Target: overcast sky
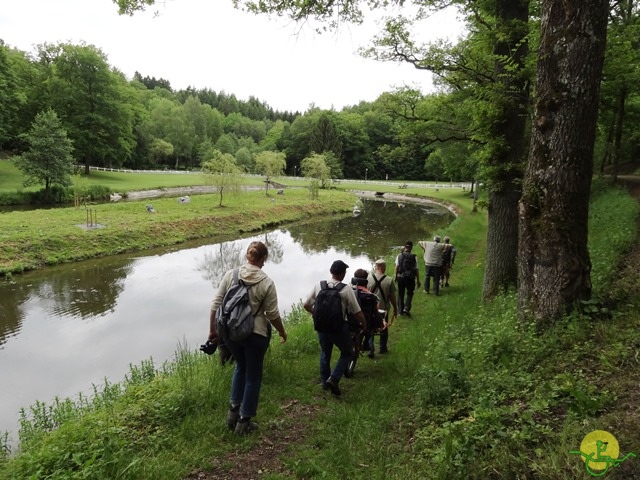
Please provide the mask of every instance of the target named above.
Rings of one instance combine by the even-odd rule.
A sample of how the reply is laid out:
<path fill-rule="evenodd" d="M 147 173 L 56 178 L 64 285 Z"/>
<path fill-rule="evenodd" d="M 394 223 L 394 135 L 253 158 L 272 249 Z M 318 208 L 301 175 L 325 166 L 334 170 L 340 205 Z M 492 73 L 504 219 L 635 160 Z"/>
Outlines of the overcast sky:
<path fill-rule="evenodd" d="M 409 66 L 363 59 L 355 53 L 359 47 L 366 46 L 378 27 L 372 18 L 362 27 L 344 25 L 338 33 L 315 34 L 310 27 L 303 27 L 282 19 L 275 20 L 234 10 L 231 0 L 162 0 L 148 12 L 137 13 L 132 17 L 118 15 L 116 5 L 110 0 L 12 0 L 5 2 L 0 10 L 0 38 L 9 46 L 30 52 L 40 43 L 70 42 L 76 44 L 83 41 L 99 48 L 107 55 L 109 64 L 121 71 L 130 79 L 137 70 L 144 76 L 167 79 L 174 89 L 193 87 L 224 91 L 244 101 L 253 95 L 277 110 L 306 111 L 311 104 L 324 109 L 356 105 L 360 100 L 373 101 L 382 93 L 403 85 L 417 87 L 425 93 L 433 91 L 430 74 L 416 70 Z M 421 32 L 431 39 L 457 35 L 462 29 L 451 12 L 433 17 Z M 154 16 L 156 9 L 161 15 Z"/>

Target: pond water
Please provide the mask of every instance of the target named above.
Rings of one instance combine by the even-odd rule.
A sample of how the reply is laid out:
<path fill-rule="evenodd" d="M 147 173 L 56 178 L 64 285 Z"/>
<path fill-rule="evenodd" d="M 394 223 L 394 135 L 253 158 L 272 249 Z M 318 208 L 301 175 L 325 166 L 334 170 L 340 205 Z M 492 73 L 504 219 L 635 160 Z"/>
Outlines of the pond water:
<path fill-rule="evenodd" d="M 358 268 L 371 270 L 374 259 L 398 252 L 406 240 L 418 241 L 432 236 L 434 231 L 449 224 L 455 215 L 438 204 L 402 203 L 380 199 L 364 198 L 359 200 L 361 213 L 357 216 L 344 215 L 296 224 L 218 243 L 202 242 L 183 245 L 179 247 L 118 256 L 50 268 L 15 276 L 12 282 L 0 282 L 0 432 L 9 432 L 9 444 L 16 445 L 19 411 L 39 401 L 50 403 L 56 398 L 77 398 L 78 393 L 91 394 L 93 384 L 100 389 L 106 380 L 112 383 L 121 381 L 131 366 L 152 358 L 156 367 L 173 358 L 179 347 L 195 350 L 207 339 L 210 303 L 219 280 L 225 271 L 244 262 L 244 254 L 249 241 L 261 240 L 268 245 L 271 254 L 263 269 L 276 283 L 281 313 L 285 314 L 309 292 L 315 282 L 330 277 L 328 270 L 334 260 L 341 259 L 350 265 L 347 278 Z"/>

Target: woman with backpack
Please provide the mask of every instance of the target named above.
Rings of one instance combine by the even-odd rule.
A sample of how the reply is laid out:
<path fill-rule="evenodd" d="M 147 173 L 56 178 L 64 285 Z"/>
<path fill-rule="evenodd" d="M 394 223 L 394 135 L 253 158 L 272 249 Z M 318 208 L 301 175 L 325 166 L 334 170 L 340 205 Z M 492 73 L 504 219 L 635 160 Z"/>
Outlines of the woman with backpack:
<path fill-rule="evenodd" d="M 279 332 L 281 344 L 287 341 L 287 335 L 279 313 L 277 294 L 274 282 L 261 270 L 268 257 L 268 250 L 265 244 L 259 241 L 254 241 L 248 246 L 246 254 L 246 263 L 238 268 L 226 272 L 211 304 L 209 341 L 218 343 L 219 334 L 235 359 L 235 366 L 230 395 L 230 405 L 227 417 L 227 426 L 238 435 L 248 434 L 257 429 L 258 424 L 250 420 L 256 416 L 262 382 L 264 358 L 270 341 L 271 325 Z M 235 286 L 234 277 L 245 284 L 248 289 L 248 303 L 253 319 L 253 329 L 245 340 L 235 341 L 219 329 L 216 315 L 222 316 L 221 306 L 228 296 L 226 294 Z"/>

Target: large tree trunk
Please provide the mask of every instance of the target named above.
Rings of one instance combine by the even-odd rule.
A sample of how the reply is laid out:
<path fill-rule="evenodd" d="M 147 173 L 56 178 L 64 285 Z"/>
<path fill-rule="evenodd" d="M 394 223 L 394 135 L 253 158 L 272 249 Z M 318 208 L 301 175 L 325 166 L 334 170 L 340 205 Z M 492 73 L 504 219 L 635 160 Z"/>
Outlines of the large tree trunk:
<path fill-rule="evenodd" d="M 519 309 L 522 319 L 533 319 L 540 325 L 550 323 L 578 305 L 580 300 L 589 298 L 591 293 L 590 272 L 591 265 L 587 246 L 589 197 L 593 170 L 593 155 L 600 83 L 606 40 L 608 0 L 543 0 L 540 48 L 538 56 L 536 99 L 533 117 L 531 146 L 519 209 Z"/>
<path fill-rule="evenodd" d="M 525 61 L 528 54 L 528 30 L 529 0 L 497 0 L 496 5 L 496 15 L 498 19 L 498 29 L 502 34 L 497 36 L 494 52 L 497 58 L 494 69 L 494 78 L 500 92 L 500 98 L 496 100 L 494 107 L 498 110 L 490 128 L 491 135 L 496 140 L 488 166 L 492 172 L 489 187 L 487 247 L 483 292 L 483 299 L 487 300 L 517 285 L 518 213 L 517 208 L 520 191 L 519 185 L 522 177 L 522 166 L 524 159 L 525 133 L 529 94 L 528 89 L 528 78 L 524 70 Z"/>

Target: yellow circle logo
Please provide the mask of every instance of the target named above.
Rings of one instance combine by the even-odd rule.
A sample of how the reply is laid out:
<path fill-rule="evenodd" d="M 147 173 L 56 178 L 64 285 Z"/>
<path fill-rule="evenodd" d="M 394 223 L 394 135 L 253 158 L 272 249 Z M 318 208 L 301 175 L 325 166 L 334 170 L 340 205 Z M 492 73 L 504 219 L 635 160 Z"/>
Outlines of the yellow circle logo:
<path fill-rule="evenodd" d="M 609 468 L 618 466 L 627 459 L 636 457 L 635 453 L 631 452 L 619 459 L 620 451 L 619 443 L 613 435 L 603 430 L 597 430 L 591 432 L 585 436 L 580 446 L 580 451 L 570 451 L 571 454 L 581 455 L 587 471 L 591 476 L 602 476 L 606 474 Z"/>
<path fill-rule="evenodd" d="M 589 469 L 598 471 L 607 470 L 609 463 L 605 458 L 616 459 L 619 457 L 620 450 L 618 442 L 614 436 L 608 432 L 601 430 L 596 430 L 586 435 L 580 445 L 580 451 L 589 456 L 582 459 L 586 461 L 588 457 L 592 459 L 589 464 Z"/>

